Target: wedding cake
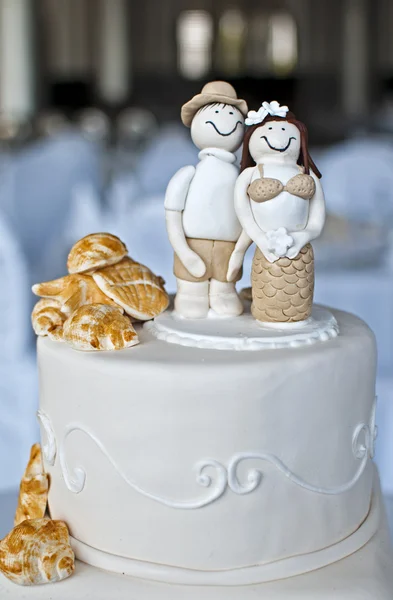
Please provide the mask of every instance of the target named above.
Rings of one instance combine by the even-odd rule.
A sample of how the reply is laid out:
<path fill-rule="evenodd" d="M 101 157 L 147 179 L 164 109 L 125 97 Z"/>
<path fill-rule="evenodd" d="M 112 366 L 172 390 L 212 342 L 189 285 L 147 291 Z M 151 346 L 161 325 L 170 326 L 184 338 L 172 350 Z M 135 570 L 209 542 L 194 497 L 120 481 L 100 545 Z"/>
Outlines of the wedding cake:
<path fill-rule="evenodd" d="M 109 234 L 93 234 L 78 242 L 70 252 L 66 277 L 33 287 L 41 298 L 33 311 L 33 326 L 38 335 L 41 447 L 36 448 L 22 481 L 15 530 L 36 547 L 39 528 L 41 552 L 27 553 L 22 543 L 17 552 L 9 537 L 0 543 L 0 598 L 42 598 L 40 586 L 22 590 L 9 580 L 25 585 L 65 580 L 50 586 L 51 599 L 140 600 L 249 600 L 263 598 L 282 600 L 389 600 L 393 593 L 392 561 L 378 475 L 372 460 L 376 438 L 376 348 L 374 336 L 365 323 L 351 314 L 313 305 L 314 265 L 311 241 L 320 234 L 325 216 L 320 174 L 308 153 L 306 129 L 283 105 L 265 102 L 258 111 L 250 111 L 228 83 L 214 81 L 182 108 L 182 117 L 200 151 L 200 164 L 180 170 L 169 183 L 165 204 L 168 234 L 175 253 L 176 297 L 170 305 L 162 279 L 128 256 L 123 242 Z M 250 289 L 238 295 L 234 283 L 239 279 L 245 251 L 253 241 L 256 245 Z M 242 142 L 245 128 L 242 171 L 238 179 L 232 154 Z M 48 527 L 62 527 L 61 543 Z"/>

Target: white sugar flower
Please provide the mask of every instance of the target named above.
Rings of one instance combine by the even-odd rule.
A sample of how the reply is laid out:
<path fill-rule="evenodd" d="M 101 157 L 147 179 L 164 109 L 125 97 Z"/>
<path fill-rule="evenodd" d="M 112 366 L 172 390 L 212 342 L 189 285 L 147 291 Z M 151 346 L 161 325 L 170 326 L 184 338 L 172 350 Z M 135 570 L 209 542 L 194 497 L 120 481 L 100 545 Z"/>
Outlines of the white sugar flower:
<path fill-rule="evenodd" d="M 286 255 L 288 249 L 292 246 L 294 241 L 285 228 L 281 227 L 280 229 L 268 231 L 266 235 L 268 246 L 268 250 L 274 254 L 278 257 L 282 257 Z"/>
<path fill-rule="evenodd" d="M 285 118 L 289 110 L 287 106 L 282 106 L 276 101 L 268 102 L 264 101 L 258 111 L 249 111 L 245 120 L 245 124 L 249 126 L 254 125 L 260 123 L 269 115 L 273 116 L 277 116 Z"/>

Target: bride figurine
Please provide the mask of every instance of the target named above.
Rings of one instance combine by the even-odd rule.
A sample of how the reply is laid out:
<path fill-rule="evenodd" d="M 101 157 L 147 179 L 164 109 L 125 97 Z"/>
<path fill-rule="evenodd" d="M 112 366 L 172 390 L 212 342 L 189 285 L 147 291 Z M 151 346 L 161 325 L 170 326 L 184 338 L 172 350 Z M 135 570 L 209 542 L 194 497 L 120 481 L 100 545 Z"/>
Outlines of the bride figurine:
<path fill-rule="evenodd" d="M 325 206 L 323 190 L 320 181 L 321 175 L 311 158 L 308 149 L 307 128 L 285 107 L 274 101 L 263 103 L 259 111 L 249 111 L 245 122 L 248 127 L 244 140 L 241 170 L 235 188 L 235 209 L 243 230 L 230 259 L 227 276 L 229 281 L 235 280 L 241 268 L 246 250 L 255 241 L 256 247 L 252 268 L 252 315 L 260 322 L 273 324 L 294 323 L 307 320 L 311 314 L 314 288 L 314 256 L 310 242 L 320 235 L 325 222 Z"/>

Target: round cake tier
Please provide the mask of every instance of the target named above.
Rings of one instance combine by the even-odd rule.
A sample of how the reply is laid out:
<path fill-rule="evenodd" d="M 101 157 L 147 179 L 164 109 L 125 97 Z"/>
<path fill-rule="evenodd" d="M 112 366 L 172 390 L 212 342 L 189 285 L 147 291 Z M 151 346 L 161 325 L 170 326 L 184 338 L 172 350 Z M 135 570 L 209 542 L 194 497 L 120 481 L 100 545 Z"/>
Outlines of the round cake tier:
<path fill-rule="evenodd" d="M 359 529 L 369 513 L 372 484 L 372 457 L 375 433 L 375 382 L 376 352 L 373 334 L 363 322 L 349 314 L 334 312 L 341 334 L 334 339 L 306 347 L 244 352 L 187 348 L 155 339 L 147 330 L 139 329 L 140 345 L 115 353 L 77 353 L 66 345 L 41 338 L 38 343 L 40 382 L 40 411 L 46 468 L 51 478 L 49 505 L 52 518 L 65 520 L 83 552 L 83 560 L 89 561 L 89 552 L 109 553 L 109 567 L 121 571 L 125 558 L 159 571 L 161 566 L 198 571 L 205 572 L 227 572 L 316 552 L 339 543 Z"/>
<path fill-rule="evenodd" d="M 151 321 L 147 321 L 144 326 L 154 337 L 164 341 L 190 347 L 221 350 L 254 351 L 282 348 L 296 348 L 303 345 L 310 345 L 337 337 L 339 331 L 337 322 L 331 311 L 323 307 L 314 306 L 311 318 L 297 323 L 259 323 L 247 310 L 243 315 L 231 319 L 219 317 L 212 311 L 213 317 L 201 320 L 191 320 L 180 317 L 174 312 L 168 310 Z"/>

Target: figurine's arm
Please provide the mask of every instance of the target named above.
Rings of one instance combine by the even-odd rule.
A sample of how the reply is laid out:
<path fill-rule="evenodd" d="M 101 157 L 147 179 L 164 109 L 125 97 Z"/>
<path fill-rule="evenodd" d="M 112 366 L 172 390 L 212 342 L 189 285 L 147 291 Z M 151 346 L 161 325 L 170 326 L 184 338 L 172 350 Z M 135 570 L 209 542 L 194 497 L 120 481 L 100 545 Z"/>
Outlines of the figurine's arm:
<path fill-rule="evenodd" d="M 253 168 L 251 167 L 243 171 L 238 178 L 235 187 L 235 211 L 244 231 L 257 246 L 264 255 L 268 261 L 272 263 L 276 261 L 278 257 L 268 250 L 268 241 L 265 232 L 263 232 L 256 222 L 252 213 L 250 202 L 248 195 L 247 190 L 252 178 Z M 244 238 L 242 243 L 244 243 Z"/>
<path fill-rule="evenodd" d="M 252 240 L 246 232 L 243 230 L 237 242 L 233 252 L 230 258 L 228 267 L 227 278 L 228 282 L 234 281 L 240 270 L 243 264 L 245 254 L 252 243 Z"/>
<path fill-rule="evenodd" d="M 312 173 L 316 186 L 316 190 L 314 195 L 310 202 L 309 216 L 306 228 L 304 230 L 297 232 L 289 232 L 294 241 L 293 245 L 288 250 L 286 256 L 291 259 L 295 258 L 306 244 L 319 237 L 323 229 L 325 223 L 326 213 L 324 194 L 320 179 Z"/>
<path fill-rule="evenodd" d="M 206 266 L 202 259 L 190 248 L 187 242 L 183 226 L 183 211 L 185 207 L 188 191 L 192 180 L 195 174 L 195 167 L 191 166 L 186 166 L 181 169 L 173 176 L 168 185 L 165 198 L 165 205 L 166 225 L 169 239 L 174 251 L 187 270 L 195 277 L 202 277 L 206 271 Z"/>

